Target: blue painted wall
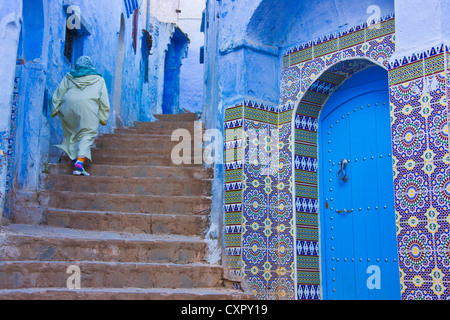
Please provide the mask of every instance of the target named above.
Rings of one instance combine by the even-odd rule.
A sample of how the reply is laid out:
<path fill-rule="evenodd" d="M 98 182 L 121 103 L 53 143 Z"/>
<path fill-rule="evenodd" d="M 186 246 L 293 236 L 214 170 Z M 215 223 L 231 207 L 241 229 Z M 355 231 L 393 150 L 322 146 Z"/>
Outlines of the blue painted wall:
<path fill-rule="evenodd" d="M 221 120 L 221 112 L 216 109 L 222 109 L 238 96 L 248 97 L 269 103 L 279 103 L 279 81 L 281 77 L 282 53 L 289 48 L 331 33 L 338 32 L 367 21 L 374 14 L 367 9 L 373 5 L 379 6 L 381 16 L 394 12 L 394 0 L 350 0 L 321 0 L 315 1 L 281 0 L 277 1 L 267 0 L 227 0 L 215 1 L 209 0 L 207 4 L 207 16 L 205 37 L 206 49 L 204 102 L 205 106 L 205 121 L 210 127 Z"/>
<path fill-rule="evenodd" d="M 49 163 L 57 162 L 62 152 L 53 146 L 61 142 L 63 134 L 58 118 L 51 119 L 48 104 L 55 90 L 65 75 L 73 66 L 64 56 L 64 52 L 67 14 L 66 9 L 73 2 L 65 0 L 23 0 L 23 8 L 17 9 L 17 14 L 22 16 L 22 35 L 19 31 L 14 39 L 15 45 L 8 49 L 9 54 L 21 61 L 16 68 L 20 78 L 17 113 L 14 119 L 10 118 L 11 103 L 8 103 L 6 116 L 8 120 L 1 137 L 8 135 L 10 125 L 15 131 L 11 142 L 2 139 L 1 149 L 5 149 L 12 145 L 14 149 L 8 159 L 14 166 L 12 183 L 16 190 L 31 202 L 35 201 L 42 173 L 46 172 Z M 80 8 L 83 27 L 89 32 L 83 37 L 82 52 L 77 53 L 90 56 L 94 60 L 97 70 L 104 76 L 108 89 L 112 110 L 114 91 L 115 71 L 121 15 L 125 16 L 124 58 L 120 117 L 124 125 L 132 126 L 134 121 L 155 121 L 153 114 L 162 113 L 162 99 L 164 80 L 164 64 L 167 47 L 175 30 L 174 23 L 163 23 L 147 12 L 146 1 L 141 2 L 142 6 L 138 12 L 136 51 L 133 47 L 133 16 L 127 17 L 123 0 L 101 1 L 80 0 L 75 3 Z M 153 37 L 153 48 L 148 60 L 149 71 L 148 81 L 143 81 L 143 59 L 141 51 L 142 29 L 147 29 Z M 100 133 L 111 132 L 116 126 L 115 115 L 113 112 L 107 126 L 100 128 Z M 11 218 L 10 203 L 5 208 L 5 215 Z M 6 181 L 2 171 L 0 183 L 3 189 Z M 11 95 L 14 76 L 11 72 Z"/>

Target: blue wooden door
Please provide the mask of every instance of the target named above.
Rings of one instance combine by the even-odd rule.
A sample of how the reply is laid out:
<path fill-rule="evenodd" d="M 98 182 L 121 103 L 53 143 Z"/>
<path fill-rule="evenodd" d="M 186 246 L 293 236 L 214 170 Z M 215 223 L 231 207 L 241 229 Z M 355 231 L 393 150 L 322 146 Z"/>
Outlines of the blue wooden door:
<path fill-rule="evenodd" d="M 400 288 L 395 219 L 394 196 L 389 101 L 387 72 L 377 67 L 372 67 L 350 78 L 340 89 L 335 92 L 325 106 L 321 114 L 319 143 L 320 155 L 320 199 L 321 233 L 322 285 L 324 299 L 364 299 L 400 299 Z"/>

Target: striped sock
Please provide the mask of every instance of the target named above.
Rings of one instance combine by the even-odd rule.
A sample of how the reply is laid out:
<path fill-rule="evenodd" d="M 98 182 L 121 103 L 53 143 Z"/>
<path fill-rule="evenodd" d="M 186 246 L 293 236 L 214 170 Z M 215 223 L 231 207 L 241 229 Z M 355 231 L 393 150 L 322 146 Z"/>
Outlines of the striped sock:
<path fill-rule="evenodd" d="M 75 169 L 81 172 L 85 171 L 84 170 L 84 164 L 85 158 L 81 158 L 79 157 L 76 162 L 74 166 L 75 166 Z"/>

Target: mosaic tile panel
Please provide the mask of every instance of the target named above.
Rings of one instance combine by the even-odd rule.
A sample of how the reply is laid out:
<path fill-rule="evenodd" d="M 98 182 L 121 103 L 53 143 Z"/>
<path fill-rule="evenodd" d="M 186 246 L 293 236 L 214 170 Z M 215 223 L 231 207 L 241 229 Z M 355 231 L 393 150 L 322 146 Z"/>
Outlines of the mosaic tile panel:
<path fill-rule="evenodd" d="M 337 34 L 331 34 L 290 49 L 283 58 L 284 72 L 290 73 L 296 65 L 302 70 L 301 77 L 302 81 L 293 81 L 293 78 L 282 78 L 282 104 L 293 101 L 298 101 L 300 97 L 306 90 L 320 75 L 327 67 L 334 65 L 338 62 L 349 58 L 364 57 L 368 58 L 376 63 L 387 67 L 389 58 L 395 50 L 395 19 L 393 14 L 382 17 L 379 21 L 373 21 L 369 26 L 365 23 L 340 32 Z"/>
<path fill-rule="evenodd" d="M 366 41 L 369 41 L 375 39 L 384 37 L 395 33 L 395 20 L 394 18 L 390 16 L 385 16 L 387 17 L 380 19 L 383 20 L 379 22 L 366 27 Z"/>
<path fill-rule="evenodd" d="M 389 73 L 389 80 L 390 86 L 394 86 L 403 83 L 423 78 L 424 72 L 424 62 L 423 60 L 424 56 L 422 52 L 418 54 L 414 54 L 408 57 L 401 59 L 397 59 L 393 61 L 388 63 Z"/>
<path fill-rule="evenodd" d="M 281 108 L 254 102 L 246 101 L 244 106 L 245 156 L 243 173 L 244 177 L 242 237 L 242 273 L 245 285 L 250 288 L 255 296 L 264 299 L 293 299 L 295 295 L 294 274 L 294 266 L 293 215 L 291 207 L 289 176 L 288 168 L 291 160 L 285 154 L 289 149 L 290 129 L 290 123 L 280 130 L 278 123 L 278 114 L 281 110 L 288 113 L 292 111 L 292 107 L 286 106 Z M 283 134 L 279 133 L 284 130 Z"/>
<path fill-rule="evenodd" d="M 243 103 L 227 109 L 225 116 L 225 181 L 224 185 L 225 201 L 225 233 L 226 261 L 228 273 L 243 279 L 243 285 L 259 299 L 293 299 L 295 295 L 295 276 L 292 198 L 292 177 L 290 153 L 291 143 L 291 119 L 286 120 L 286 125 L 278 125 L 279 114 L 284 114 L 288 119 L 293 109 L 293 105 L 280 106 L 245 100 Z"/>
<path fill-rule="evenodd" d="M 394 174 L 396 205 L 398 250 L 401 279 L 401 289 L 402 299 L 448 299 L 450 295 L 448 238 L 450 233 L 449 225 L 450 181 L 450 171 L 448 119 L 448 76 L 446 72 L 449 50 L 442 44 L 429 49 L 390 63 L 390 73 L 395 75 L 390 89 L 392 133 L 394 144 Z M 397 77 L 398 73 L 406 76 Z"/>
<path fill-rule="evenodd" d="M 319 40 L 314 42 L 314 56 L 318 58 L 319 57 L 338 51 L 339 47 L 339 40 L 337 36 L 333 34 L 328 36 L 323 39 L 319 39 Z"/>
<path fill-rule="evenodd" d="M 335 35 L 330 35 L 292 49 L 284 56 L 281 86 L 282 97 L 280 106 L 273 108 L 256 105 L 246 106 L 244 120 L 264 123 L 267 128 L 278 127 L 279 160 L 275 166 L 267 159 L 268 175 L 261 177 L 251 171 L 250 148 L 244 150 L 243 179 L 244 217 L 241 231 L 243 236 L 243 275 L 257 298 L 266 299 L 290 298 L 295 290 L 295 299 L 320 299 L 320 278 L 317 177 L 317 127 L 320 110 L 328 98 L 346 78 L 374 64 L 385 66 L 389 69 L 391 119 L 393 146 L 393 166 L 395 185 L 397 233 L 402 295 L 402 299 L 448 299 L 450 256 L 449 216 L 450 198 L 450 165 L 448 127 L 448 97 L 450 76 L 447 71 L 450 66 L 449 47 L 440 45 L 405 58 L 389 61 L 395 49 L 395 19 L 391 14 L 369 26 L 363 24 Z M 290 163 L 288 154 L 293 151 L 295 156 Z M 291 217 L 295 209 L 295 219 L 286 219 L 286 213 Z M 273 168 L 280 170 L 277 176 L 273 175 Z M 269 139 L 264 142 L 277 140 L 269 135 Z M 290 132 L 292 120 L 295 132 Z M 253 181 L 249 181 L 247 174 L 252 176 Z M 294 108 L 298 104 L 294 115 Z"/>
<path fill-rule="evenodd" d="M 244 147 L 243 142 L 243 104 L 238 104 L 226 109 L 224 119 L 224 163 L 225 171 L 224 194 L 224 239 L 226 275 L 231 278 L 240 278 L 242 242 L 242 223 L 243 201 L 242 197 L 243 171 L 243 151 Z"/>
<path fill-rule="evenodd" d="M 366 40 L 366 32 L 365 28 L 353 28 L 349 30 L 342 32 L 339 37 L 339 44 L 340 50 L 345 50 L 345 49 L 359 45 L 365 42 Z"/>
<path fill-rule="evenodd" d="M 6 155 L 8 142 L 7 141 L 7 136 L 8 136 L 6 131 L 0 131 L 0 186 L 4 186 L 5 185 L 6 167 Z M 3 206 L 5 199 L 4 193 L 4 189 L 0 189 L 0 200 Z"/>
<path fill-rule="evenodd" d="M 288 57 L 290 66 L 298 64 L 312 59 L 313 57 L 313 47 L 312 43 L 306 43 L 308 44 L 301 45 L 298 49 L 294 49 L 292 53 L 285 56 L 286 57 Z"/>
<path fill-rule="evenodd" d="M 22 68 L 22 60 L 17 60 L 16 67 L 16 72 L 14 82 L 13 92 L 11 100 L 11 112 L 9 124 L 9 128 L 0 134 L 0 175 L 4 181 L 0 181 L 0 185 L 5 186 L 4 194 L 0 194 L 0 203 L 3 208 L 3 215 L 10 217 L 9 207 L 10 207 L 9 199 L 12 188 L 14 167 L 15 153 L 17 117 L 20 93 L 20 83 Z"/>

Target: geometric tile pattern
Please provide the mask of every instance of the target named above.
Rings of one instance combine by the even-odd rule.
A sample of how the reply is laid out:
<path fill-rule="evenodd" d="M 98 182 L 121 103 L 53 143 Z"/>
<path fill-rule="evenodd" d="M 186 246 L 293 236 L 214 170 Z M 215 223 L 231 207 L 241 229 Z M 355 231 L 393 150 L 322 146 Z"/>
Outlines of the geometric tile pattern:
<path fill-rule="evenodd" d="M 291 136 L 290 121 L 283 125 L 277 124 L 281 107 L 246 100 L 225 110 L 225 177 L 224 194 L 226 270 L 229 277 L 235 276 L 242 280 L 242 285 L 259 299 L 295 299 L 294 225 L 292 206 L 292 179 L 290 142 Z"/>
<path fill-rule="evenodd" d="M 282 104 L 298 101 L 300 96 L 304 94 L 312 83 L 315 82 L 320 74 L 331 66 L 342 60 L 361 57 L 368 59 L 386 67 L 388 63 L 389 58 L 393 53 L 395 49 L 395 22 L 394 15 L 390 14 L 383 17 L 375 24 L 369 26 L 365 23 L 341 32 L 334 34 L 328 35 L 302 45 L 291 48 L 283 57 L 283 66 L 281 86 L 282 98 Z"/>
<path fill-rule="evenodd" d="M 401 293 L 403 299 L 450 299 L 450 219 L 449 215 L 450 203 L 450 170 L 448 116 L 449 107 L 448 103 L 449 81 L 448 69 L 449 63 L 449 48 L 443 44 L 389 63 L 392 136 L 394 141 L 394 176 L 396 207 L 397 235 L 401 280 Z"/>
<path fill-rule="evenodd" d="M 241 232 L 242 224 L 242 213 L 243 209 L 242 196 L 243 168 L 243 104 L 237 104 L 230 107 L 225 110 L 224 126 L 224 165 L 225 171 L 224 194 L 224 244 L 226 273 L 230 279 L 241 277 L 240 271 L 241 267 L 241 248 L 242 236 Z"/>
<path fill-rule="evenodd" d="M 11 112 L 9 122 L 9 126 L 6 131 L 0 132 L 0 179 L 5 181 L 0 181 L 0 185 L 4 187 L 4 191 L 0 190 L 0 204 L 3 209 L 3 215 L 8 218 L 10 218 L 9 205 L 9 198 L 12 187 L 14 167 L 14 157 L 15 143 L 19 97 L 19 90 L 22 67 L 22 60 L 17 60 L 16 72 L 11 100 Z"/>
<path fill-rule="evenodd" d="M 5 185 L 6 165 L 6 153 L 8 144 L 7 140 L 8 142 L 7 135 L 8 137 L 7 131 L 3 130 L 4 131 L 0 131 L 0 186 L 4 186 Z M 3 202 L 5 201 L 4 190 L 0 190 L 0 202 L 3 206 Z"/>

